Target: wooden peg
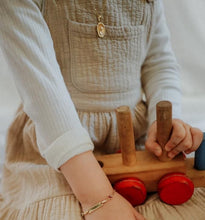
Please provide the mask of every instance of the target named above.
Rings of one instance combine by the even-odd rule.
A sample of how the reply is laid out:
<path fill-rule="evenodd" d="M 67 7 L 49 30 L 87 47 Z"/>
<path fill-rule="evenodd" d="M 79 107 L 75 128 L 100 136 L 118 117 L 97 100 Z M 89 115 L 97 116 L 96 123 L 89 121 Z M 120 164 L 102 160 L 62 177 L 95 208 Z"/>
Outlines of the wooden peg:
<path fill-rule="evenodd" d="M 108 177 L 111 183 L 114 184 L 118 181 L 123 179 L 132 177 L 140 179 L 145 185 L 147 192 L 156 192 L 158 189 L 158 184 L 162 177 L 169 173 L 174 173 L 178 172 L 186 174 L 191 180 L 194 183 L 195 187 L 205 187 L 205 171 L 200 171 L 193 168 L 194 163 L 194 159 L 190 158 L 185 160 L 184 161 L 183 154 L 178 155 L 171 160 L 167 156 L 165 149 L 163 155 L 160 160 L 167 161 L 162 163 L 151 153 L 147 151 L 135 151 L 135 145 L 132 121 L 131 118 L 131 114 L 128 106 L 123 106 L 116 109 L 120 143 L 122 154 L 115 153 L 117 154 L 101 155 L 97 155 L 96 158 L 100 163 L 105 173 Z M 171 103 L 167 102 L 159 102 L 158 105 L 158 131 L 157 135 L 159 144 L 164 147 L 168 140 L 172 131 L 172 122 Z"/>
<path fill-rule="evenodd" d="M 130 110 L 128 106 L 121 106 L 116 109 L 116 110 L 117 121 L 118 127 L 119 138 L 123 164 L 127 166 L 132 166 L 136 164 L 136 155 L 135 144 L 133 127 L 131 114 Z"/>
<path fill-rule="evenodd" d="M 169 139 L 172 131 L 172 106 L 171 102 L 167 101 L 162 101 L 158 103 L 157 103 L 156 107 L 157 117 L 157 140 L 160 145 L 162 148 L 162 154 L 159 158 L 159 160 L 164 161 L 168 161 L 172 159 L 168 157 L 168 154 L 164 147 L 166 147 L 165 146 Z"/>

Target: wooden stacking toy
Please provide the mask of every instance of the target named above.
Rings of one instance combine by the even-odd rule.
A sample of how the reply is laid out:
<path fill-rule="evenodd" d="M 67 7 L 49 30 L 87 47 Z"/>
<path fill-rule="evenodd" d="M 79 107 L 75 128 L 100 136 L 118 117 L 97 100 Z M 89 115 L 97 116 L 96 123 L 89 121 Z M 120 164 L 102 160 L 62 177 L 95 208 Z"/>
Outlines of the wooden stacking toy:
<path fill-rule="evenodd" d="M 171 160 L 167 155 L 164 147 L 168 140 L 172 131 L 172 114 L 171 103 L 167 101 L 162 101 L 157 104 L 157 142 L 162 146 L 163 154 L 158 158 L 146 150 L 144 151 L 136 151 L 135 146 L 134 135 L 131 114 L 128 106 L 122 106 L 116 109 L 116 113 L 118 125 L 121 153 L 118 153 L 106 155 L 100 155 L 96 156 L 103 169 L 116 191 L 122 195 L 134 206 L 144 203 L 146 199 L 147 192 L 158 192 L 161 200 L 166 203 L 171 205 L 182 204 L 191 198 L 195 187 L 205 187 L 205 137 L 196 153 L 195 162 L 193 158 L 186 159 L 182 153 Z"/>

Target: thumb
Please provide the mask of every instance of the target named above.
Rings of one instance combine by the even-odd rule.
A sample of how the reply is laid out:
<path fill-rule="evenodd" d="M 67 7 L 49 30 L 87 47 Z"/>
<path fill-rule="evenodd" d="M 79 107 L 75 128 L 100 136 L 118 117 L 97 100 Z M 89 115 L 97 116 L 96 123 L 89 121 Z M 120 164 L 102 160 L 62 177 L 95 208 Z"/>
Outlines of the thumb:
<path fill-rule="evenodd" d="M 150 126 L 146 142 L 145 143 L 145 148 L 149 151 L 153 153 L 157 156 L 160 156 L 162 154 L 162 150 L 161 147 L 157 142 L 157 135 L 156 122 L 155 122 Z"/>

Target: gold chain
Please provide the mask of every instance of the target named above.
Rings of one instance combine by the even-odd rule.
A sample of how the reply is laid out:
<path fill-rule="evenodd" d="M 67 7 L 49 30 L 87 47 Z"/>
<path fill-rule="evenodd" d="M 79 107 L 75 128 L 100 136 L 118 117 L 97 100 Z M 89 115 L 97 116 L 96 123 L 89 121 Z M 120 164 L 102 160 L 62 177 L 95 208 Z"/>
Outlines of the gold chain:
<path fill-rule="evenodd" d="M 104 17 L 102 15 L 105 10 L 107 6 L 106 2 L 103 4 L 104 6 L 99 13 L 97 10 L 95 6 L 93 10 L 95 11 L 95 14 L 97 18 L 98 22 L 99 22 L 99 16 L 100 18 L 101 19 Z M 100 20 L 100 21 L 101 21 L 101 20 Z"/>
<path fill-rule="evenodd" d="M 96 8 L 94 8 L 95 13 L 97 18 L 98 23 L 96 29 L 99 37 L 102 38 L 105 36 L 106 32 L 105 26 L 103 22 L 102 21 L 103 15 L 102 17 L 102 12 L 105 10 L 106 6 L 106 1 L 103 8 L 101 11 L 101 13 L 98 13 Z"/>
<path fill-rule="evenodd" d="M 84 9 L 77 9 L 83 12 L 86 12 L 90 14 L 95 14 L 97 19 L 97 24 L 96 29 L 98 36 L 98 37 L 103 38 L 105 36 L 106 32 L 105 26 L 103 22 L 102 23 L 103 17 L 102 13 L 104 12 L 107 5 L 106 4 L 106 0 L 104 5 L 103 3 L 104 6 L 101 11 L 100 14 L 97 10 L 93 4 L 93 13 L 90 12 Z M 91 3 L 90 5 L 92 5 Z"/>
<path fill-rule="evenodd" d="M 99 202 L 87 210 L 81 213 L 82 217 L 84 217 L 84 216 L 92 213 L 95 212 L 95 211 L 103 206 L 104 206 L 104 204 L 111 200 L 113 197 L 115 193 L 115 190 L 113 190 L 112 194 L 108 195 L 107 198 Z"/>

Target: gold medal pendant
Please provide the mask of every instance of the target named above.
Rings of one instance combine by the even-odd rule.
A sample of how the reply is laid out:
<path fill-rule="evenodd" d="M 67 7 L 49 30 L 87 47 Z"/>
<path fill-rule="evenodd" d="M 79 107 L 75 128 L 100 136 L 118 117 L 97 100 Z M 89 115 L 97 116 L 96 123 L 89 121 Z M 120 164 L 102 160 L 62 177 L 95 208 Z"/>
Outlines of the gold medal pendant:
<path fill-rule="evenodd" d="M 101 22 L 101 18 L 102 18 L 100 14 L 98 17 L 97 32 L 99 37 L 102 38 L 104 37 L 106 32 L 105 25 Z"/>

